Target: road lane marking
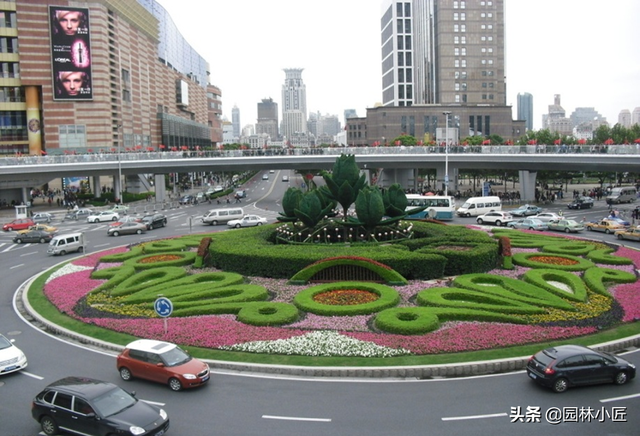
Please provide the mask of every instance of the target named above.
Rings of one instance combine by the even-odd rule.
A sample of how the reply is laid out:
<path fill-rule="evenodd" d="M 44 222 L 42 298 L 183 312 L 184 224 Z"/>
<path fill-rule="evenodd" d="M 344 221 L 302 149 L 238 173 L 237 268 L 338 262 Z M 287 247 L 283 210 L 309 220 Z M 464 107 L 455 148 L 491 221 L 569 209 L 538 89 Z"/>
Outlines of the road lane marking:
<path fill-rule="evenodd" d="M 97 248 L 105 246 L 109 246 L 112 244 L 108 243 L 103 243 L 105 244 L 94 245 L 93 247 L 94 249 Z"/>
<path fill-rule="evenodd" d="M 28 256 L 33 254 L 37 254 L 38 252 L 36 251 L 34 252 L 32 252 L 21 254 L 20 257 Z"/>
<path fill-rule="evenodd" d="M 323 422 L 331 422 L 331 419 L 323 418 L 311 418 L 297 417 L 279 416 L 267 415 L 263 415 L 262 418 L 265 419 L 283 420 L 300 421 Z"/>
<path fill-rule="evenodd" d="M 495 413 L 497 414 L 475 415 L 464 416 L 452 417 L 441 417 L 442 421 L 458 421 L 463 420 L 482 419 L 493 418 L 504 417 L 508 416 L 507 413 Z"/>
<path fill-rule="evenodd" d="M 602 403 L 604 403 L 618 401 L 636 398 L 640 397 L 640 393 L 638 394 L 634 394 L 623 396 L 604 399 L 598 400 Z"/>
<path fill-rule="evenodd" d="M 20 374 L 34 378 L 38 380 L 43 380 L 44 378 L 44 377 L 33 374 L 24 370 L 19 372 Z"/>
<path fill-rule="evenodd" d="M 9 268 L 12 269 L 13 269 L 17 268 L 22 267 L 25 265 L 23 264 L 18 264 L 20 265 L 16 265 Z"/>

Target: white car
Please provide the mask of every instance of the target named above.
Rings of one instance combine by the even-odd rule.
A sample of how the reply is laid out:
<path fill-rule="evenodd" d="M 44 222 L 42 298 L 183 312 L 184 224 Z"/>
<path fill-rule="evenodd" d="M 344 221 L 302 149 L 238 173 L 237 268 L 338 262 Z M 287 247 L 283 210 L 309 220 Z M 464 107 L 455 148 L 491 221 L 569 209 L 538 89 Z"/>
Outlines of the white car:
<path fill-rule="evenodd" d="M 232 220 L 227 223 L 229 227 L 237 228 L 244 227 L 259 226 L 267 223 L 267 219 L 256 215 L 245 215 L 243 218 L 239 219 Z"/>
<path fill-rule="evenodd" d="M 558 221 L 564 219 L 564 217 L 558 214 L 549 212 L 545 212 L 547 213 L 541 213 L 537 215 L 532 217 L 532 218 L 536 218 L 544 222 L 548 223 L 551 221 Z"/>
<path fill-rule="evenodd" d="M 507 225 L 509 222 L 513 221 L 513 217 L 509 213 L 500 211 L 493 211 L 477 217 L 476 222 L 479 224 L 493 224 L 497 226 Z"/>
<path fill-rule="evenodd" d="M 28 365 L 26 357 L 22 351 L 13 344 L 14 340 L 10 340 L 0 334 L 0 374 L 6 374 L 24 369 Z"/>
<path fill-rule="evenodd" d="M 107 221 L 118 221 L 120 217 L 118 213 L 111 211 L 103 211 L 101 212 L 95 213 L 88 216 L 86 220 L 89 223 L 95 223 Z"/>

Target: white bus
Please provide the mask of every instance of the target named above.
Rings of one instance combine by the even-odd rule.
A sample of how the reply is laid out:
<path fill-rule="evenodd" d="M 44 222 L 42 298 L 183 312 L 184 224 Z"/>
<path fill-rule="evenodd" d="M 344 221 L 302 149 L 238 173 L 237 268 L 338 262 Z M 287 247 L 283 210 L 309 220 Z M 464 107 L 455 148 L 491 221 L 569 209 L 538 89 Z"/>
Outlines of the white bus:
<path fill-rule="evenodd" d="M 496 196 L 486 196 L 482 197 L 470 197 L 465 202 L 456 212 L 457 216 L 464 217 L 478 216 L 489 212 L 502 210 L 502 206 L 500 198 Z"/>
<path fill-rule="evenodd" d="M 637 192 L 635 187 L 616 187 L 611 190 L 610 194 L 606 198 L 606 203 L 610 204 L 630 203 L 635 201 L 637 196 Z"/>
<path fill-rule="evenodd" d="M 449 220 L 453 219 L 455 212 L 455 199 L 451 196 L 427 196 L 416 194 L 406 194 L 408 204 L 406 210 L 409 210 L 420 207 L 428 207 L 421 212 L 406 217 L 409 219 L 418 219 L 431 218 L 439 220 Z"/>

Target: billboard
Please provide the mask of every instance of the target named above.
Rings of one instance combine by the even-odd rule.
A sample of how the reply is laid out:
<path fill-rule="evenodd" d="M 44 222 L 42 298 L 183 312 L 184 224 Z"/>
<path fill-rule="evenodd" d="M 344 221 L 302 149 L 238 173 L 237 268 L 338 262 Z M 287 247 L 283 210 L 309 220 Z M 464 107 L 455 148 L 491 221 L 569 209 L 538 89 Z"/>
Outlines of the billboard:
<path fill-rule="evenodd" d="M 55 6 L 49 6 L 51 45 L 53 79 L 54 89 L 54 100 L 92 100 L 91 55 L 89 17 L 89 10 L 85 8 L 79 8 Z"/>

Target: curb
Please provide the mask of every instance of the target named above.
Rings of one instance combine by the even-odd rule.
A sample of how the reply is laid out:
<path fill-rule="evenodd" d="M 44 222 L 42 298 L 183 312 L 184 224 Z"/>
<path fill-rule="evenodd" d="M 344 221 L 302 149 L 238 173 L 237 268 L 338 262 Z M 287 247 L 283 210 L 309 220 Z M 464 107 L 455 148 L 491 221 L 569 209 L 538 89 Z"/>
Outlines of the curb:
<path fill-rule="evenodd" d="M 455 378 L 505 373 L 525 370 L 530 355 L 503 359 L 434 365 L 361 367 L 314 367 L 244 363 L 204 359 L 213 369 L 274 375 L 307 377 L 342 378 L 428 379 Z M 125 347 L 80 334 L 57 325 L 43 317 L 30 305 L 25 291 L 40 274 L 38 274 L 23 283 L 14 295 L 14 305 L 25 320 L 39 329 L 54 335 L 67 338 L 82 345 L 119 353 Z M 630 337 L 589 346 L 594 349 L 613 353 L 640 347 L 640 334 Z"/>

